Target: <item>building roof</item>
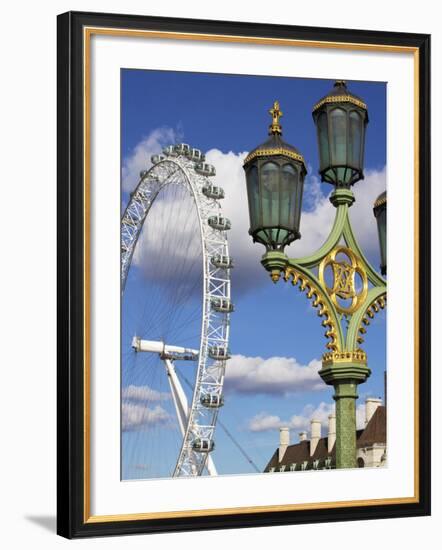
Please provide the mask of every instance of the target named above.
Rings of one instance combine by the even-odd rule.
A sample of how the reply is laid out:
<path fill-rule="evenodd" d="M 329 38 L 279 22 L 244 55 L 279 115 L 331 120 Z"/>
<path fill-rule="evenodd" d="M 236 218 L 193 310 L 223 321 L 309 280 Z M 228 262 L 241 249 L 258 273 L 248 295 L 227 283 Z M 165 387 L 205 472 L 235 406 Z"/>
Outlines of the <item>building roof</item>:
<path fill-rule="evenodd" d="M 377 443 L 386 444 L 386 406 L 378 406 L 372 417 L 360 436 L 357 440 L 357 447 L 360 448 L 369 446 Z"/>
<path fill-rule="evenodd" d="M 310 456 L 310 440 L 301 441 L 298 443 L 288 446 L 284 454 L 283 459 L 279 463 L 279 448 L 276 449 L 263 472 L 268 472 L 273 468 L 278 469 L 282 466 L 289 466 L 295 463 L 300 464 L 307 462 L 311 463 L 317 460 L 321 461 L 327 458 L 331 458 L 334 464 L 336 453 L 335 444 L 329 454 L 328 449 L 328 436 L 319 439 L 318 443 L 313 456 Z M 368 424 L 364 429 L 356 431 L 357 447 L 361 448 L 370 446 L 376 443 L 381 444 L 386 444 L 386 406 L 379 406 L 374 413 Z"/>
<path fill-rule="evenodd" d="M 323 437 L 318 442 L 314 455 L 310 457 L 310 441 L 308 440 L 302 441 L 296 444 L 288 446 L 281 462 L 279 462 L 279 449 L 277 448 L 266 467 L 264 471 L 268 471 L 272 468 L 278 468 L 283 465 L 288 466 L 295 463 L 300 464 L 311 461 L 324 459 L 328 457 L 335 458 L 335 445 L 330 453 L 328 453 L 327 446 L 327 437 Z"/>

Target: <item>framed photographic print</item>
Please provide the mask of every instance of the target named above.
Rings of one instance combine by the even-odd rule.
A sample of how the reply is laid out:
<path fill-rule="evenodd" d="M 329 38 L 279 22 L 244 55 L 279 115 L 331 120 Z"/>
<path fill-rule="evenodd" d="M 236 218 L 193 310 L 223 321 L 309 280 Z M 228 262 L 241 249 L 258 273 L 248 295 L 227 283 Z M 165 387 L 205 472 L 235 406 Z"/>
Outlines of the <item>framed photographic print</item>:
<path fill-rule="evenodd" d="M 107 535 L 426 515 L 430 514 L 430 39 L 428 35 L 72 12 L 58 16 L 58 534 L 69 538 Z"/>

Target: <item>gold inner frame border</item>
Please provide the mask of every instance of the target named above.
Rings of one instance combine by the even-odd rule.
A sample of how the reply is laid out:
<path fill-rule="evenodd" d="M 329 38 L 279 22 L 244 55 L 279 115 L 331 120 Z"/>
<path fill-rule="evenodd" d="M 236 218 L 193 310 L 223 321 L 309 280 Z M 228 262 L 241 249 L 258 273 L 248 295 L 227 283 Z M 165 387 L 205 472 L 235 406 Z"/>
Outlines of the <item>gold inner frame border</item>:
<path fill-rule="evenodd" d="M 419 51 L 418 47 L 359 43 L 304 40 L 246 36 L 123 29 L 108 27 L 92 27 L 84 26 L 83 31 L 83 48 L 84 156 L 83 160 L 84 174 L 84 300 L 84 369 L 83 373 L 84 403 L 84 448 L 83 452 L 84 462 L 83 510 L 84 523 L 97 523 L 169 518 L 177 518 L 303 510 L 379 505 L 409 504 L 419 502 L 419 314 L 419 238 L 415 231 L 414 250 L 414 491 L 414 496 L 380 499 L 274 505 L 141 513 L 135 513 L 95 516 L 91 514 L 90 431 L 90 405 L 91 401 L 90 378 L 90 331 L 90 169 L 91 165 L 90 130 L 90 76 L 91 36 L 96 35 L 202 41 L 232 43 L 245 43 L 261 45 L 353 50 L 413 54 L 414 78 L 414 226 L 419 227 L 419 97 Z"/>

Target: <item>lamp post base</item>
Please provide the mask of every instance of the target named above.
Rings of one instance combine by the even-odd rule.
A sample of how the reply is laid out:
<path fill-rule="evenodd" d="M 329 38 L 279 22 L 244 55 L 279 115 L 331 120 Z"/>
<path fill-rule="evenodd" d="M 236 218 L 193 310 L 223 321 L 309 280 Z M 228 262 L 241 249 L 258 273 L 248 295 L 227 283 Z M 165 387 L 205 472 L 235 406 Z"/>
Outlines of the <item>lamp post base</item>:
<path fill-rule="evenodd" d="M 335 385 L 335 394 L 333 397 L 336 403 L 336 468 L 356 468 L 356 399 L 358 398 L 357 389 L 357 383 L 340 383 Z"/>
<path fill-rule="evenodd" d="M 322 369 L 318 372 L 326 384 L 334 386 L 335 390 L 334 399 L 336 403 L 336 468 L 356 468 L 356 412 L 357 386 L 367 380 L 371 373 L 366 363 L 366 354 L 360 350 L 354 352 L 344 352 L 328 353 L 323 356 Z"/>

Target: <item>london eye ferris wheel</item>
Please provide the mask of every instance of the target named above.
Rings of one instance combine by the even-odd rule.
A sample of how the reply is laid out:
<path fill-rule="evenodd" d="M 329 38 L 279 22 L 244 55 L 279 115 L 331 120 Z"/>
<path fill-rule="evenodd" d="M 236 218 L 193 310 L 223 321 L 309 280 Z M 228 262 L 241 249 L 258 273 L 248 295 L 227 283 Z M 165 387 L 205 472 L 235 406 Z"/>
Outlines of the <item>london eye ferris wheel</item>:
<path fill-rule="evenodd" d="M 217 475 L 211 454 L 215 447 L 215 429 L 219 410 L 224 404 L 223 388 L 226 364 L 229 357 L 229 338 L 230 316 L 234 309 L 231 299 L 230 271 L 233 266 L 228 247 L 227 234 L 231 223 L 222 213 L 221 204 L 225 191 L 211 181 L 216 169 L 206 162 L 204 153 L 183 143 L 166 147 L 162 154 L 152 155 L 152 168 L 141 172 L 138 184 L 132 193 L 121 220 L 122 354 L 122 415 L 123 437 L 129 438 L 123 461 L 131 467 L 147 469 L 146 477 Z M 146 429 L 131 429 L 144 424 Z"/>

